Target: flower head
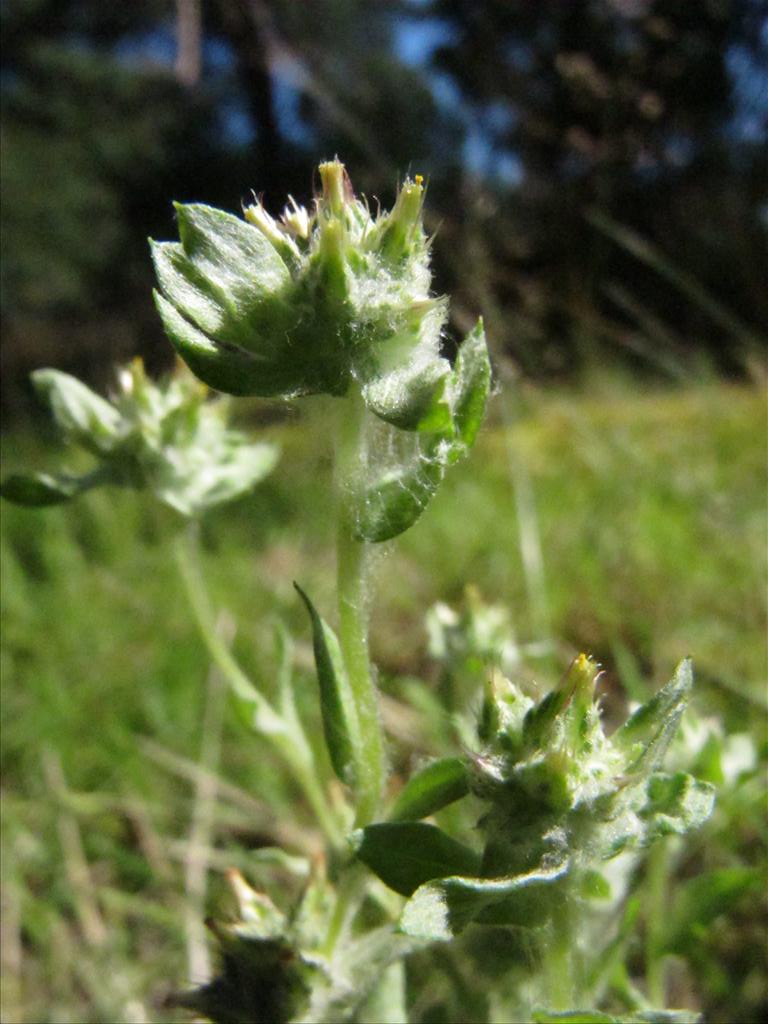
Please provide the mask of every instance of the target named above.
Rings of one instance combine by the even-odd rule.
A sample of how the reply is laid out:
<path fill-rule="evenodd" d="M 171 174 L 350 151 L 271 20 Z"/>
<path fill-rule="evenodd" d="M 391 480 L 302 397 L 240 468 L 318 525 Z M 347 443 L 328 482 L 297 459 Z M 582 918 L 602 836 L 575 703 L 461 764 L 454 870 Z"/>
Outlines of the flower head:
<path fill-rule="evenodd" d="M 97 468 L 85 475 L 16 474 L 3 482 L 2 495 L 17 504 L 39 506 L 62 503 L 103 483 L 151 490 L 158 500 L 185 516 L 195 516 L 216 505 L 242 495 L 271 470 L 278 456 L 273 444 L 249 444 L 244 436 L 226 427 L 226 399 L 209 400 L 208 391 L 183 368 L 157 385 L 147 377 L 140 359 L 118 371 L 118 389 L 110 401 L 99 396 L 74 377 L 53 369 L 36 370 L 32 379 L 39 396 L 48 405 L 65 440 L 86 449 L 98 458 Z"/>
<path fill-rule="evenodd" d="M 404 180 L 392 211 L 372 213 L 366 201 L 356 197 L 343 164 L 336 160 L 319 165 L 322 190 L 310 211 L 290 199 L 280 219 L 273 218 L 258 199 L 244 210 L 244 219 L 201 205 L 177 205 L 180 242 L 151 243 L 160 289 L 155 298 L 169 339 L 194 372 L 212 387 L 234 394 L 287 397 L 313 393 L 345 394 L 352 385 L 360 389 L 366 405 L 379 417 L 407 431 L 426 428 L 453 434 L 451 364 L 440 355 L 440 340 L 447 313 L 447 300 L 430 295 L 429 243 L 422 222 L 424 188 L 422 176 Z"/>

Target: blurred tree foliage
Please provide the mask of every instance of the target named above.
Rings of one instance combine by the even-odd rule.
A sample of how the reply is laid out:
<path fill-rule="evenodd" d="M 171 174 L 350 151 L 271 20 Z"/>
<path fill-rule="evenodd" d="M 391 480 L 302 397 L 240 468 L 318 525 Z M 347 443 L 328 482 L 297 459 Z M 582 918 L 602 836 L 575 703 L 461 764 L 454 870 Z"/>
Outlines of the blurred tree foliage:
<path fill-rule="evenodd" d="M 678 377 L 703 363 L 731 373 L 745 373 L 762 354 L 768 309 L 764 279 L 768 201 L 766 10 L 761 0 L 539 0 L 230 0 L 139 0 L 109 5 L 99 0 L 4 0 L 1 10 L 3 36 L 2 287 L 4 399 L 19 404 L 27 372 L 45 362 L 100 381 L 115 361 L 138 351 L 157 366 L 168 354 L 151 303 L 146 237 L 173 235 L 170 198 L 202 200 L 234 209 L 255 187 L 276 212 L 287 191 L 306 201 L 312 165 L 338 151 L 368 195 L 389 199 L 398 180 L 409 168 L 428 175 L 438 281 L 458 297 L 453 314 L 459 324 L 483 308 L 496 346 L 533 374 L 565 374 L 609 355 Z"/>

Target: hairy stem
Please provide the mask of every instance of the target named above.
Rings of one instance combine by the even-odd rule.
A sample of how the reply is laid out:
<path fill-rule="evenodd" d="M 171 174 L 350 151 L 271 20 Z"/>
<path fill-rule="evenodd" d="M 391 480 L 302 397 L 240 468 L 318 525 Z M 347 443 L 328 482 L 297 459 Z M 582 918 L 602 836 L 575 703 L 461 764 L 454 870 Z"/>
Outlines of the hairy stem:
<path fill-rule="evenodd" d="M 328 841 L 337 848 L 341 842 L 341 832 L 316 773 L 313 753 L 297 716 L 283 717 L 256 688 L 241 668 L 215 628 L 215 618 L 199 564 L 199 541 L 195 523 L 174 541 L 174 556 L 197 627 L 211 658 L 238 699 L 252 708 L 254 729 L 264 736 L 280 754 L 303 791 Z"/>
<path fill-rule="evenodd" d="M 572 909 L 569 904 L 569 899 L 566 894 L 559 910 L 549 928 L 549 935 L 545 941 L 544 958 L 548 1001 L 549 1009 L 559 1011 L 571 1009 L 575 1000 L 575 959 L 574 936 L 572 917 Z"/>
<path fill-rule="evenodd" d="M 354 862 L 347 866 L 339 878 L 336 888 L 336 898 L 323 948 L 324 955 L 330 959 L 338 943 L 348 931 L 352 921 L 359 908 L 365 893 L 368 876 L 362 865 Z"/>
<path fill-rule="evenodd" d="M 337 446 L 335 471 L 337 491 L 337 590 L 339 621 L 339 640 L 355 706 L 360 739 L 356 769 L 356 827 L 361 827 L 372 820 L 376 812 L 384 782 L 384 749 L 375 684 L 369 657 L 367 630 L 367 545 L 355 537 L 350 498 L 359 483 L 364 427 L 364 407 L 358 395 L 352 395 L 343 405 Z"/>
<path fill-rule="evenodd" d="M 669 843 L 663 839 L 652 846 L 648 852 L 646 867 L 646 937 L 645 948 L 646 982 L 648 997 L 651 1004 L 656 1007 L 665 1007 L 666 991 L 666 974 L 664 957 L 661 951 L 661 938 L 664 931 L 668 911 L 667 898 L 667 883 L 669 867 Z"/>

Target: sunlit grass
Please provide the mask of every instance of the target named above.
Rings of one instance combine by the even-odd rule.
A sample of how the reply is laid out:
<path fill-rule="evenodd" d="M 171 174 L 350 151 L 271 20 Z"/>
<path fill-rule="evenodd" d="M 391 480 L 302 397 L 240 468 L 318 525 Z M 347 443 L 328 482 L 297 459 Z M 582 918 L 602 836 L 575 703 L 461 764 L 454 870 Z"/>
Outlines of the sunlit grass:
<path fill-rule="evenodd" d="M 186 971 L 190 937 L 184 926 L 186 843 L 200 790 L 194 790 L 210 671 L 172 563 L 150 513 L 136 496 L 100 491 L 65 509 L 32 513 L 5 506 L 2 529 L 4 730 L 4 1019 L 17 1021 L 174 1020 L 161 1000 Z M 435 675 L 425 654 L 424 611 L 434 600 L 460 601 L 466 584 L 475 583 L 487 599 L 508 604 L 520 644 L 539 643 L 548 655 L 525 663 L 525 671 L 551 681 L 576 649 L 590 650 L 605 666 L 614 690 L 664 682 L 679 659 L 691 653 L 698 675 L 697 707 L 722 713 L 731 731 L 762 728 L 765 703 L 765 396 L 745 387 L 711 386 L 642 394 L 626 388 L 597 396 L 522 391 L 500 397 L 472 458 L 452 473 L 422 522 L 385 552 L 373 622 L 373 649 L 388 691 L 402 696 L 399 675 Z M 272 684 L 272 621 L 281 616 L 299 637 L 296 661 L 307 677 L 306 714 L 315 713 L 306 622 L 291 585 L 298 578 L 321 606 L 331 593 L 332 547 L 329 511 L 316 496 L 315 475 L 327 454 L 321 434 L 289 421 L 265 430 L 283 444 L 282 463 L 250 499 L 212 517 L 205 530 L 211 591 L 236 624 L 235 651 L 266 689 Z M 266 751 L 226 710 L 217 775 L 225 780 L 211 825 L 214 903 L 220 895 L 219 872 L 229 863 L 254 864 L 242 847 L 312 842 L 311 818 L 295 810 L 294 797 Z M 36 469 L 56 460 L 24 436 L 6 438 L 6 472 L 34 457 Z M 697 854 L 707 863 L 728 863 L 731 854 L 712 846 Z M 723 821 L 701 840 L 723 844 Z M 256 881 L 278 868 L 253 867 Z"/>

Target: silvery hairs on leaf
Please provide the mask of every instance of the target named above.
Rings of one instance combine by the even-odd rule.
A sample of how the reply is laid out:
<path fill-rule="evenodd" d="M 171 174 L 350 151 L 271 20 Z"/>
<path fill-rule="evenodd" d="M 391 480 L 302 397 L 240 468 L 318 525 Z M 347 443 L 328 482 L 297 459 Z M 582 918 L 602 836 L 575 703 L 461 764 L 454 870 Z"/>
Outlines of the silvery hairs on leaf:
<path fill-rule="evenodd" d="M 243 219 L 201 204 L 176 205 L 180 242 L 151 243 L 159 287 L 154 297 L 169 340 L 196 375 L 210 386 L 230 394 L 289 397 L 318 393 L 342 396 L 356 393 L 373 416 L 412 438 L 406 445 L 390 435 L 382 464 L 368 465 L 352 518 L 359 539 L 381 542 L 407 529 L 423 511 L 448 467 L 472 445 L 483 417 L 490 386 L 490 365 L 481 321 L 470 333 L 454 366 L 439 353 L 447 314 L 447 299 L 430 295 L 429 242 L 421 222 L 424 188 L 420 175 L 404 181 L 392 210 L 372 213 L 367 203 L 355 196 L 343 165 L 337 160 L 319 165 L 322 191 L 310 211 L 291 201 L 277 221 L 257 202 L 245 209 Z"/>
<path fill-rule="evenodd" d="M 146 377 L 141 360 L 137 360 L 118 372 L 118 389 L 111 401 L 102 398 L 72 376 L 53 369 L 37 370 L 32 377 L 36 391 L 48 406 L 64 439 L 94 454 L 99 462 L 93 471 L 80 477 L 69 474 L 15 474 L 2 483 L 2 497 L 21 505 L 36 506 L 59 504 L 102 484 L 149 489 L 159 501 L 186 517 L 194 517 L 214 506 L 245 494 L 275 466 L 278 449 L 267 443 L 250 444 L 243 435 L 226 427 L 226 399 L 208 399 L 205 388 L 183 369 L 156 385 Z"/>

